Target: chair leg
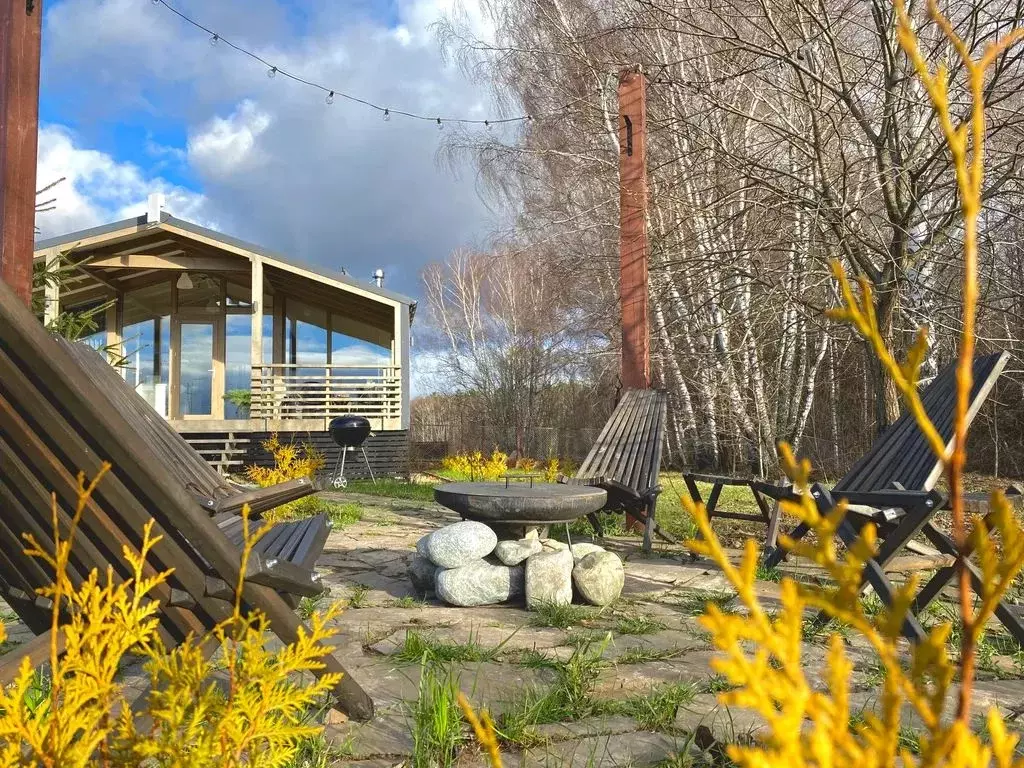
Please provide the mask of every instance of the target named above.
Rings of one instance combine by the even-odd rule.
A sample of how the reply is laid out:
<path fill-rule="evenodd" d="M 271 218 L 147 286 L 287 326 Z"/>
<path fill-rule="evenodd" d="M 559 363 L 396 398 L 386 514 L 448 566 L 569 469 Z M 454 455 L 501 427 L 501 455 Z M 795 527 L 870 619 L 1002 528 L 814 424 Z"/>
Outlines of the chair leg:
<path fill-rule="evenodd" d="M 765 552 L 764 561 L 767 567 L 776 567 L 788 557 L 788 552 L 780 545 L 776 545 L 775 547 Z M 810 527 L 805 523 L 799 523 L 787 536 L 794 541 L 798 541 L 804 538 L 810 531 Z"/>
<path fill-rule="evenodd" d="M 656 526 L 655 519 L 655 512 L 657 496 L 648 500 L 645 508 L 646 516 L 643 539 L 643 552 L 649 554 L 652 550 L 652 535 Z"/>
<path fill-rule="evenodd" d="M 603 540 L 604 534 L 603 526 L 597 512 L 587 514 L 588 520 L 594 530 L 597 537 Z"/>
<path fill-rule="evenodd" d="M 915 599 L 912 608 L 916 613 L 923 610 L 956 575 L 957 567 L 953 565 L 942 569 L 932 577 Z M 996 616 L 1020 645 L 1024 645 L 1024 624 L 1001 600 L 994 610 Z M 930 523 L 923 530 L 924 534 L 941 552 L 956 557 L 958 553 L 955 543 L 947 536 Z M 969 559 L 965 559 L 964 564 L 970 575 L 974 591 L 979 594 L 982 587 L 982 573 Z"/>

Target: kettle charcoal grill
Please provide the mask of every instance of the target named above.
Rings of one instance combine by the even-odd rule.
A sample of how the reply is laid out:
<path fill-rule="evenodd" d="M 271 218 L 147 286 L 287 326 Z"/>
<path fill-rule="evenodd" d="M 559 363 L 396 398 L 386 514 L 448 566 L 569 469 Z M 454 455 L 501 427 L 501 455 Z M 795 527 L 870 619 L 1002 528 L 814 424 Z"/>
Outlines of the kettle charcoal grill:
<path fill-rule="evenodd" d="M 328 427 L 331 437 L 340 448 L 340 452 L 334 470 L 332 484 L 335 489 L 342 489 L 346 487 L 348 482 L 344 474 L 346 457 L 348 452 L 358 449 L 361 454 L 374 485 L 376 481 L 374 475 L 363 446 L 364 442 L 371 434 L 370 422 L 365 417 L 350 414 L 333 418 Z"/>

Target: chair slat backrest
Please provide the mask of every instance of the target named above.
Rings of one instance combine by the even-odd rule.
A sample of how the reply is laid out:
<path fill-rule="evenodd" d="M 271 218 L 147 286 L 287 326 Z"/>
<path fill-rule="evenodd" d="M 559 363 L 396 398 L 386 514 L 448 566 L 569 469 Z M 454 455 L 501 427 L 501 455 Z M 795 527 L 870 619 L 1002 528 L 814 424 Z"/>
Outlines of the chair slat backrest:
<path fill-rule="evenodd" d="M 641 493 L 654 484 L 652 478 L 656 478 L 660 463 L 665 420 L 666 393 L 655 390 L 628 390 L 623 395 L 576 474 L 577 478 L 600 478 L 617 482 Z"/>
<path fill-rule="evenodd" d="M 941 474 L 941 466 L 911 413 L 905 412 L 876 439 L 867 453 L 862 456 L 836 485 L 833 492 L 888 490 L 897 482 L 908 490 L 931 490 Z M 946 446 L 947 456 L 952 447 L 954 436 L 953 423 L 956 387 L 955 363 L 943 369 L 922 393 L 922 403 Z M 1005 366 L 1009 356 L 1006 351 L 977 357 L 973 364 L 973 382 L 968 411 L 968 425 L 973 421 Z"/>

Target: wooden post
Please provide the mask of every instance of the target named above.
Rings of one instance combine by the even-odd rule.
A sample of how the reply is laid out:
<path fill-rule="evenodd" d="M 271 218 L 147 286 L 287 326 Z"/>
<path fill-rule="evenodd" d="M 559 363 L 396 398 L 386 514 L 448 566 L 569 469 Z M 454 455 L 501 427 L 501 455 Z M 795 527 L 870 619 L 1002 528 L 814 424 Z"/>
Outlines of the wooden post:
<path fill-rule="evenodd" d="M 621 381 L 624 389 L 645 389 L 650 387 L 650 337 L 648 311 L 648 243 L 646 225 L 647 203 L 646 156 L 645 140 L 646 124 L 645 76 L 637 71 L 622 71 L 619 82 L 620 203 L 620 297 L 622 324 Z"/>
<path fill-rule="evenodd" d="M 38 128 L 40 55 L 42 0 L 0 0 L 0 278 L 11 286 L 19 298 L 27 305 L 31 304 Z"/>
<path fill-rule="evenodd" d="M 55 248 L 45 255 L 46 270 L 54 276 L 53 282 L 47 282 L 44 287 L 44 293 L 45 299 L 43 320 L 45 325 L 49 325 L 58 319 L 60 312 L 60 283 L 56 276 L 60 259 L 59 250 Z"/>
<path fill-rule="evenodd" d="M 410 390 L 411 384 L 410 355 L 411 335 L 410 331 L 411 321 L 409 304 L 397 304 L 396 309 L 396 316 L 395 335 L 393 345 L 393 365 L 398 366 L 401 384 L 400 391 L 400 400 L 401 404 L 399 420 L 399 429 L 408 430 L 411 424 L 411 417 L 410 404 L 411 394 Z"/>
<path fill-rule="evenodd" d="M 251 262 L 250 299 L 252 309 L 251 324 L 250 381 L 251 394 L 258 400 L 264 393 L 263 388 L 265 381 L 263 374 L 263 311 L 264 281 L 262 258 L 254 255 Z M 252 408 L 248 416 L 252 416 Z M 257 392 L 251 391 L 258 388 Z"/>

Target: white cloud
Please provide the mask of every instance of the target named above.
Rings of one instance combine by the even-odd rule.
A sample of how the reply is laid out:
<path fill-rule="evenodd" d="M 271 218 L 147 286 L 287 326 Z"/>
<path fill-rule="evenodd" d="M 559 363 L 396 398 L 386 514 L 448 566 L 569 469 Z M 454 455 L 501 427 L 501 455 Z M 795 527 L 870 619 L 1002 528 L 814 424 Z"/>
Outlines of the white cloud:
<path fill-rule="evenodd" d="M 37 215 L 37 225 L 43 238 L 81 229 L 143 213 L 149 193 L 161 192 L 166 196 L 169 210 L 184 217 L 204 222 L 203 208 L 205 201 L 202 195 L 169 183 L 164 179 L 147 177 L 136 164 L 118 161 L 106 153 L 78 146 L 75 136 L 63 126 L 46 125 L 40 130 L 37 176 L 40 187 L 63 178 L 65 179 L 43 195 L 41 199 L 55 198 L 54 209 Z"/>
<path fill-rule="evenodd" d="M 243 100 L 228 118 L 215 117 L 197 130 L 188 140 L 188 161 L 200 172 L 215 178 L 227 177 L 245 170 L 250 170 L 264 163 L 266 158 L 256 141 L 271 126 L 272 116 L 260 109 L 252 100 Z"/>
<path fill-rule="evenodd" d="M 442 258 L 457 247 L 481 245 L 495 223 L 475 192 L 473 168 L 465 164 L 458 179 L 437 164 L 437 150 L 454 129 L 399 117 L 385 123 L 380 113 L 338 97 L 328 107 L 321 92 L 279 76 L 268 79 L 265 67 L 192 29 L 161 7 L 139 0 L 61 0 L 46 13 L 44 77 L 51 98 L 59 98 L 76 117 L 76 124 L 110 124 L 126 113 L 135 121 L 179 126 L 188 137 L 187 166 L 204 193 L 199 205 L 169 195 L 172 211 L 189 219 L 188 208 L 228 233 L 323 267 L 344 268 L 353 276 L 368 280 L 375 267 L 386 269 L 389 288 L 414 295 L 420 292 L 419 271 L 425 263 Z M 365 4 L 304 0 L 299 24 L 292 5 L 276 0 L 175 0 L 182 10 L 284 69 L 385 106 L 422 113 L 487 117 L 485 86 L 469 82 L 439 52 L 432 25 L 459 0 L 397 0 L 396 17 L 383 21 L 368 18 Z M 93 218 L 129 205 L 100 203 L 83 191 L 82 205 Z M 464 17 L 476 34 L 487 38 L 488 23 L 472 2 Z M 154 159 L 154 169 L 178 160 L 169 153 Z"/>

